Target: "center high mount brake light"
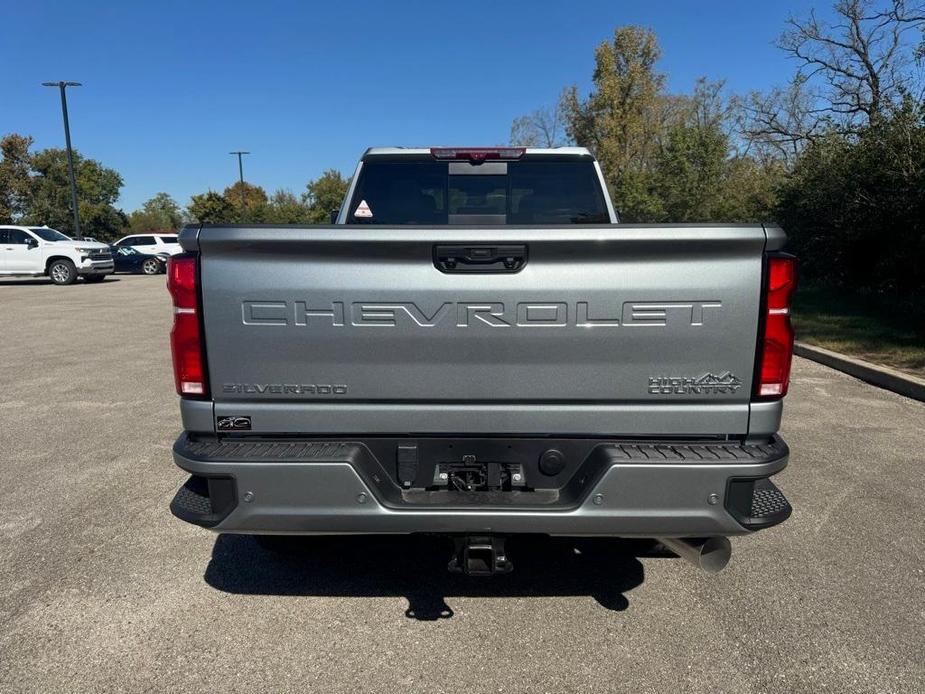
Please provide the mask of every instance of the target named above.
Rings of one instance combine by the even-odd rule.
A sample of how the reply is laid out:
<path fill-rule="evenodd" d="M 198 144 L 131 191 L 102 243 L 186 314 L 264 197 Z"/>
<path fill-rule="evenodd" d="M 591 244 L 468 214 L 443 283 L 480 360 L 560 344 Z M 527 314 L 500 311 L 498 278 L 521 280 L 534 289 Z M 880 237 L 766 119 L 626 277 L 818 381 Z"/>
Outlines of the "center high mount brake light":
<path fill-rule="evenodd" d="M 431 148 L 430 152 L 435 159 L 444 160 L 466 160 L 474 162 L 481 162 L 489 159 L 506 160 L 518 160 L 524 155 L 526 150 L 522 147 L 494 148 L 474 147 L 476 148 Z"/>

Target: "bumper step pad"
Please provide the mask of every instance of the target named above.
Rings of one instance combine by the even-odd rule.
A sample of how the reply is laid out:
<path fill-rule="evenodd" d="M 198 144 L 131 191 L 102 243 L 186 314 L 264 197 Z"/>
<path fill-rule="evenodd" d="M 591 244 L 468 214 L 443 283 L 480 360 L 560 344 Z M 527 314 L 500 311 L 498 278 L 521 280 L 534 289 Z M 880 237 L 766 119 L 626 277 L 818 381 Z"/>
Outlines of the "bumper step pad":
<path fill-rule="evenodd" d="M 234 481 L 229 477 L 213 477 L 209 478 L 193 474 L 177 492 L 170 505 L 171 512 L 177 517 L 185 521 L 205 527 L 212 527 L 222 521 L 231 511 L 237 503 Z"/>
<path fill-rule="evenodd" d="M 174 507 L 178 511 L 200 516 L 212 516 L 212 507 L 210 498 L 208 494 L 207 479 L 193 475 L 177 492 L 171 504 L 172 510 Z"/>
<path fill-rule="evenodd" d="M 730 482 L 727 497 L 727 508 L 732 516 L 742 525 L 750 530 L 758 530 L 776 525 L 786 520 L 792 514 L 792 507 L 784 495 L 769 478 L 754 480 L 734 480 Z"/>
<path fill-rule="evenodd" d="M 782 492 L 768 479 L 756 482 L 753 492 L 751 511 L 751 517 L 757 519 L 764 519 L 774 517 L 783 514 L 790 515 L 792 508 Z"/>

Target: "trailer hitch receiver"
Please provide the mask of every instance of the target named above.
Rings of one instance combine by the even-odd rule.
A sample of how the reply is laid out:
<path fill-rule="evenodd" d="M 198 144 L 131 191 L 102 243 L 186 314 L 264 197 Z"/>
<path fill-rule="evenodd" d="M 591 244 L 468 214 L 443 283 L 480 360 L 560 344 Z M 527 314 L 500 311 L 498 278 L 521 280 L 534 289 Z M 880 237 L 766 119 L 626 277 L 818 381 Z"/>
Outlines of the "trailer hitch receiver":
<path fill-rule="evenodd" d="M 510 573 L 514 566 L 507 558 L 505 548 L 505 536 L 463 536 L 454 538 L 454 555 L 447 566 L 451 573 L 461 573 L 471 576 L 487 576 Z"/>

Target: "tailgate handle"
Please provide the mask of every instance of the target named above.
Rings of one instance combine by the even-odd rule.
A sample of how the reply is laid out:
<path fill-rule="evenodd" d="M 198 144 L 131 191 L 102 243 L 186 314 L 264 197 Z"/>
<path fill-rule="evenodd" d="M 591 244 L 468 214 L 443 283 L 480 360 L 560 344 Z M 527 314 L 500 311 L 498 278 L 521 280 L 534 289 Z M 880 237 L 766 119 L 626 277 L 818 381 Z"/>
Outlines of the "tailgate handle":
<path fill-rule="evenodd" d="M 515 273 L 520 271 L 527 262 L 527 246 L 523 244 L 491 245 L 475 245 L 456 244 L 452 245 L 435 245 L 433 255 L 434 266 L 443 273 Z"/>

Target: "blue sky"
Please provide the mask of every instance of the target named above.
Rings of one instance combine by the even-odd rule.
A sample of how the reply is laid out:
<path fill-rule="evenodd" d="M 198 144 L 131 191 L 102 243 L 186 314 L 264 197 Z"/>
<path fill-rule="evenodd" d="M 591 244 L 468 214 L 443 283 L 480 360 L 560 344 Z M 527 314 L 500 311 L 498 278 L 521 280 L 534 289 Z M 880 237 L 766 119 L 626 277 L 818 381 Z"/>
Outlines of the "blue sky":
<path fill-rule="evenodd" d="M 307 181 L 332 166 L 349 175 L 364 148 L 375 145 L 498 144 L 506 141 L 513 117 L 554 101 L 565 84 L 577 83 L 585 92 L 590 84 L 594 48 L 620 24 L 641 24 L 655 29 L 663 50 L 661 65 L 672 91 L 689 91 L 698 75 L 727 79 L 730 90 L 743 92 L 785 82 L 795 67 L 772 45 L 789 14 L 805 15 L 811 7 L 828 10 L 827 1 L 753 2 L 684 1 L 458 2 L 231 2 L 60 2 L 0 0 L 0 131 L 33 135 L 36 147 L 64 146 L 58 92 L 39 86 L 43 80 L 76 80 L 85 85 L 68 93 L 74 147 L 122 173 L 125 183 L 119 204 L 128 212 L 159 191 L 167 191 L 185 206 L 191 194 L 211 188 L 220 190 L 237 179 L 236 160 L 227 152 L 241 148 L 254 153 L 245 159 L 245 178 L 271 191 L 284 186 L 300 194 Z"/>

